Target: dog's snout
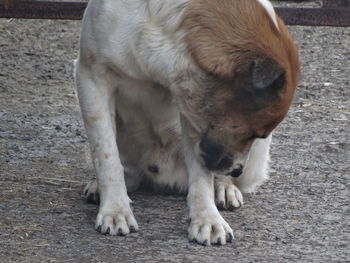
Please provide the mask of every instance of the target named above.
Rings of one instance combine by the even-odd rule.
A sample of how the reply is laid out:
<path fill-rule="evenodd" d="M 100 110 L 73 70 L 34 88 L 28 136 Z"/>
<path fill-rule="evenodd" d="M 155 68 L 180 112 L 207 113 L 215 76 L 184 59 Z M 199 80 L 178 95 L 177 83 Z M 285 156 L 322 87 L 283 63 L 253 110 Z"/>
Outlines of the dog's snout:
<path fill-rule="evenodd" d="M 199 146 L 201 151 L 201 155 L 204 161 L 205 165 L 208 169 L 209 170 L 213 171 L 226 169 L 232 166 L 233 162 L 233 160 L 232 156 L 228 154 L 224 156 L 224 149 L 223 145 L 219 144 L 212 140 L 207 138 L 203 138 L 200 142 Z"/>

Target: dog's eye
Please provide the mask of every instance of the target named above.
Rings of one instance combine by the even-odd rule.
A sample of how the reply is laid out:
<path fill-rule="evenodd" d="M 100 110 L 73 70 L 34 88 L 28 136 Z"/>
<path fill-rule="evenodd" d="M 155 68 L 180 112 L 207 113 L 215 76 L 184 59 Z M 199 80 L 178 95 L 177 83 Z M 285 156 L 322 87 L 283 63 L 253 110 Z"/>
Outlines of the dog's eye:
<path fill-rule="evenodd" d="M 268 135 L 262 134 L 264 135 L 259 135 L 255 133 L 249 138 L 252 139 L 264 139 L 268 137 Z"/>

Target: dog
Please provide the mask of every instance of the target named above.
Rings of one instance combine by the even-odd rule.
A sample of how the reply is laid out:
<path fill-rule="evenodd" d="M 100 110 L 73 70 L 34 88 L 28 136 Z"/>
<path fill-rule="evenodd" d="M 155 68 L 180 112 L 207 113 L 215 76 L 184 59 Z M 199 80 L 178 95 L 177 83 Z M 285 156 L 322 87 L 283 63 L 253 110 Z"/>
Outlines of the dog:
<path fill-rule="evenodd" d="M 190 221 L 188 231 L 188 239 L 204 245 L 218 244 L 223 245 L 233 240 L 233 231 L 217 209 L 235 209 L 243 205 L 242 193 L 253 192 L 267 177 L 270 144 L 272 131 L 284 118 L 291 104 L 297 85 L 300 72 L 298 49 L 293 38 L 280 18 L 276 15 L 270 1 L 261 0 L 90 0 L 84 15 L 80 44 L 80 53 L 75 66 L 75 75 L 79 102 L 90 145 L 97 180 L 89 183 L 84 190 L 84 196 L 89 199 L 99 196 L 100 204 L 95 226 L 100 233 L 112 235 L 126 235 L 139 229 L 131 208 L 128 193 L 137 189 L 144 180 L 151 181 L 155 186 L 171 188 L 187 194 Z"/>

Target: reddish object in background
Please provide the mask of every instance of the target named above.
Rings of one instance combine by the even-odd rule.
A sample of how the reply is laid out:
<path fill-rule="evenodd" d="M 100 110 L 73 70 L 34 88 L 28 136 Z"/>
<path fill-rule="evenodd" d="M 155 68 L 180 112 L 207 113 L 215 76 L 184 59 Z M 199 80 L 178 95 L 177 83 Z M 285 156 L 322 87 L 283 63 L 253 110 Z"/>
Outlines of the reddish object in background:
<path fill-rule="evenodd" d="M 51 19 L 74 20 L 81 20 L 87 4 L 86 2 L 66 2 L 50 1 L 24 0 L 0 0 L 0 18 L 16 18 L 39 19 Z M 350 26 L 350 0 L 323 0 L 323 8 L 276 8 L 276 11 L 288 25 L 324 26 Z"/>

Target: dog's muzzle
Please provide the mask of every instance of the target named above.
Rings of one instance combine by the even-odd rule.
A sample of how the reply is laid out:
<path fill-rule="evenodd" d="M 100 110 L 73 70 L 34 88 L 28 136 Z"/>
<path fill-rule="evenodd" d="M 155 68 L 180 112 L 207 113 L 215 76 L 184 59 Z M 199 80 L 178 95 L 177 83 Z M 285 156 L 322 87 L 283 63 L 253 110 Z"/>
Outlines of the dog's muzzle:
<path fill-rule="evenodd" d="M 201 157 L 203 158 L 206 168 L 211 171 L 220 171 L 225 170 L 231 167 L 233 163 L 233 158 L 232 154 L 224 154 L 224 146 L 215 142 L 212 140 L 208 138 L 203 138 L 200 142 L 199 146 L 201 151 Z"/>

